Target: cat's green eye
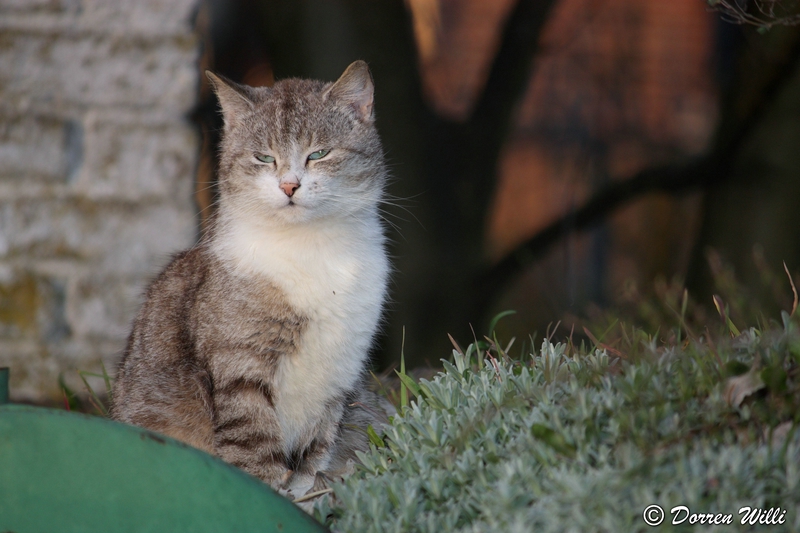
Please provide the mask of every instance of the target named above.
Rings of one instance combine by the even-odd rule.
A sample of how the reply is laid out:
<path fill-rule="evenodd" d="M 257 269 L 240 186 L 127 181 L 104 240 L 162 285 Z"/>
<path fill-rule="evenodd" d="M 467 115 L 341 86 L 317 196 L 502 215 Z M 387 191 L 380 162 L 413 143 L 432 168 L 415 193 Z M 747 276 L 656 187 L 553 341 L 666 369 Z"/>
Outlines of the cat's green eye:
<path fill-rule="evenodd" d="M 264 163 L 274 163 L 276 159 L 272 156 L 261 154 L 254 154 L 254 157 L 258 160 Z"/>
<path fill-rule="evenodd" d="M 306 158 L 310 161 L 317 160 L 322 158 L 326 156 L 330 151 L 331 150 L 324 149 L 312 153 Z"/>

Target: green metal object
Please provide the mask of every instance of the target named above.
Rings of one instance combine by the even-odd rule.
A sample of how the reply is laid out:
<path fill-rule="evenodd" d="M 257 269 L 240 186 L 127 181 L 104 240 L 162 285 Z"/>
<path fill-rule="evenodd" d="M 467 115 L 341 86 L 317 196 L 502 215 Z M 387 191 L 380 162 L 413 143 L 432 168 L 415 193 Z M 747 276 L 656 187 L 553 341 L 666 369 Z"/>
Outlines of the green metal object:
<path fill-rule="evenodd" d="M 0 405 L 7 404 L 9 401 L 9 367 L 0 367 Z"/>
<path fill-rule="evenodd" d="M 158 434 L 102 418 L 56 410 L 9 404 L 0 406 L 0 532 L 26 533 L 115 532 L 191 533 L 214 532 L 323 532 L 327 530 L 299 508 L 256 479 L 210 455 Z M 4 378 L 0 371 L 0 388 Z"/>

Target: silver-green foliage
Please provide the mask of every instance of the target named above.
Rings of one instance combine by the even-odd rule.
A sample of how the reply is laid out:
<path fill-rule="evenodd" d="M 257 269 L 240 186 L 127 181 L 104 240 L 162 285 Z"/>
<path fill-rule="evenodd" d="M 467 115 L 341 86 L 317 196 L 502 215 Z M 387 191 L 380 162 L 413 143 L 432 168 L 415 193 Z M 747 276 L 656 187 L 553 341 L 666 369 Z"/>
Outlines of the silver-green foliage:
<path fill-rule="evenodd" d="M 444 362 L 445 370 L 430 381 L 420 380 L 417 398 L 385 430 L 386 447 L 375 447 L 360 457 L 364 468 L 335 488 L 335 497 L 318 503 L 314 513 L 338 532 L 522 532 L 651 531 L 642 518 L 643 509 L 653 503 L 667 510 L 682 504 L 695 513 L 732 513 L 734 525 L 696 526 L 698 531 L 755 530 L 739 524 L 738 510 L 743 506 L 788 509 L 784 525 L 762 526 L 769 531 L 800 531 L 800 440 L 793 400 L 796 396 L 795 377 L 800 350 L 797 326 L 786 317 L 783 330 L 765 333 L 750 330 L 724 348 L 698 339 L 686 346 L 660 347 L 650 343 L 636 361 L 625 361 L 596 349 L 568 354 L 566 345 L 543 342 L 540 352 L 523 361 L 485 355 L 471 345 L 464 355 L 454 351 L 452 362 Z M 784 382 L 776 386 L 777 401 L 771 390 L 762 390 L 735 407 L 726 398 L 727 368 L 756 369 L 766 367 L 783 369 Z"/>

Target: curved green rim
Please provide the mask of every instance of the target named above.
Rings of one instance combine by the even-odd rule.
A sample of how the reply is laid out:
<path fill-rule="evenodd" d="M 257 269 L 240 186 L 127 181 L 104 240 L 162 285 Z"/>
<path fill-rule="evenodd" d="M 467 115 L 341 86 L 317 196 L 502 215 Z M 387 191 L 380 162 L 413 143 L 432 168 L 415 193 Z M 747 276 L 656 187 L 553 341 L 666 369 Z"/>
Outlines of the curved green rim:
<path fill-rule="evenodd" d="M 303 511 L 258 480 L 212 456 L 162 435 L 102 418 L 64 411 L 16 405 L 1 405 L 0 410 L 0 531 L 18 533 L 55 531 L 62 532 L 114 531 L 121 532 L 300 532 L 322 532 L 327 530 Z"/>

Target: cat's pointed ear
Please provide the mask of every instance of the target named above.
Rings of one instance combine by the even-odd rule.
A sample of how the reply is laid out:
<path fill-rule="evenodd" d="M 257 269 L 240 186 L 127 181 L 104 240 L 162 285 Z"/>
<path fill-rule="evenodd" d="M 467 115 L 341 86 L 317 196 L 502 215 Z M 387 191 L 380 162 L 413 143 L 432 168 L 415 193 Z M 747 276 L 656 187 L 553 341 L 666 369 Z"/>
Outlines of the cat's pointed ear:
<path fill-rule="evenodd" d="M 220 103 L 222 109 L 224 121 L 226 126 L 230 126 L 236 122 L 242 117 L 250 113 L 254 109 L 254 104 L 251 98 L 249 87 L 238 84 L 221 75 L 215 74 L 208 70 L 205 72 Z"/>
<path fill-rule="evenodd" d="M 374 86 L 371 74 L 366 62 L 359 60 L 349 65 L 342 75 L 328 90 L 325 96 L 327 98 L 334 98 L 341 102 L 349 104 L 354 108 L 360 120 L 371 121 L 373 117 Z"/>

